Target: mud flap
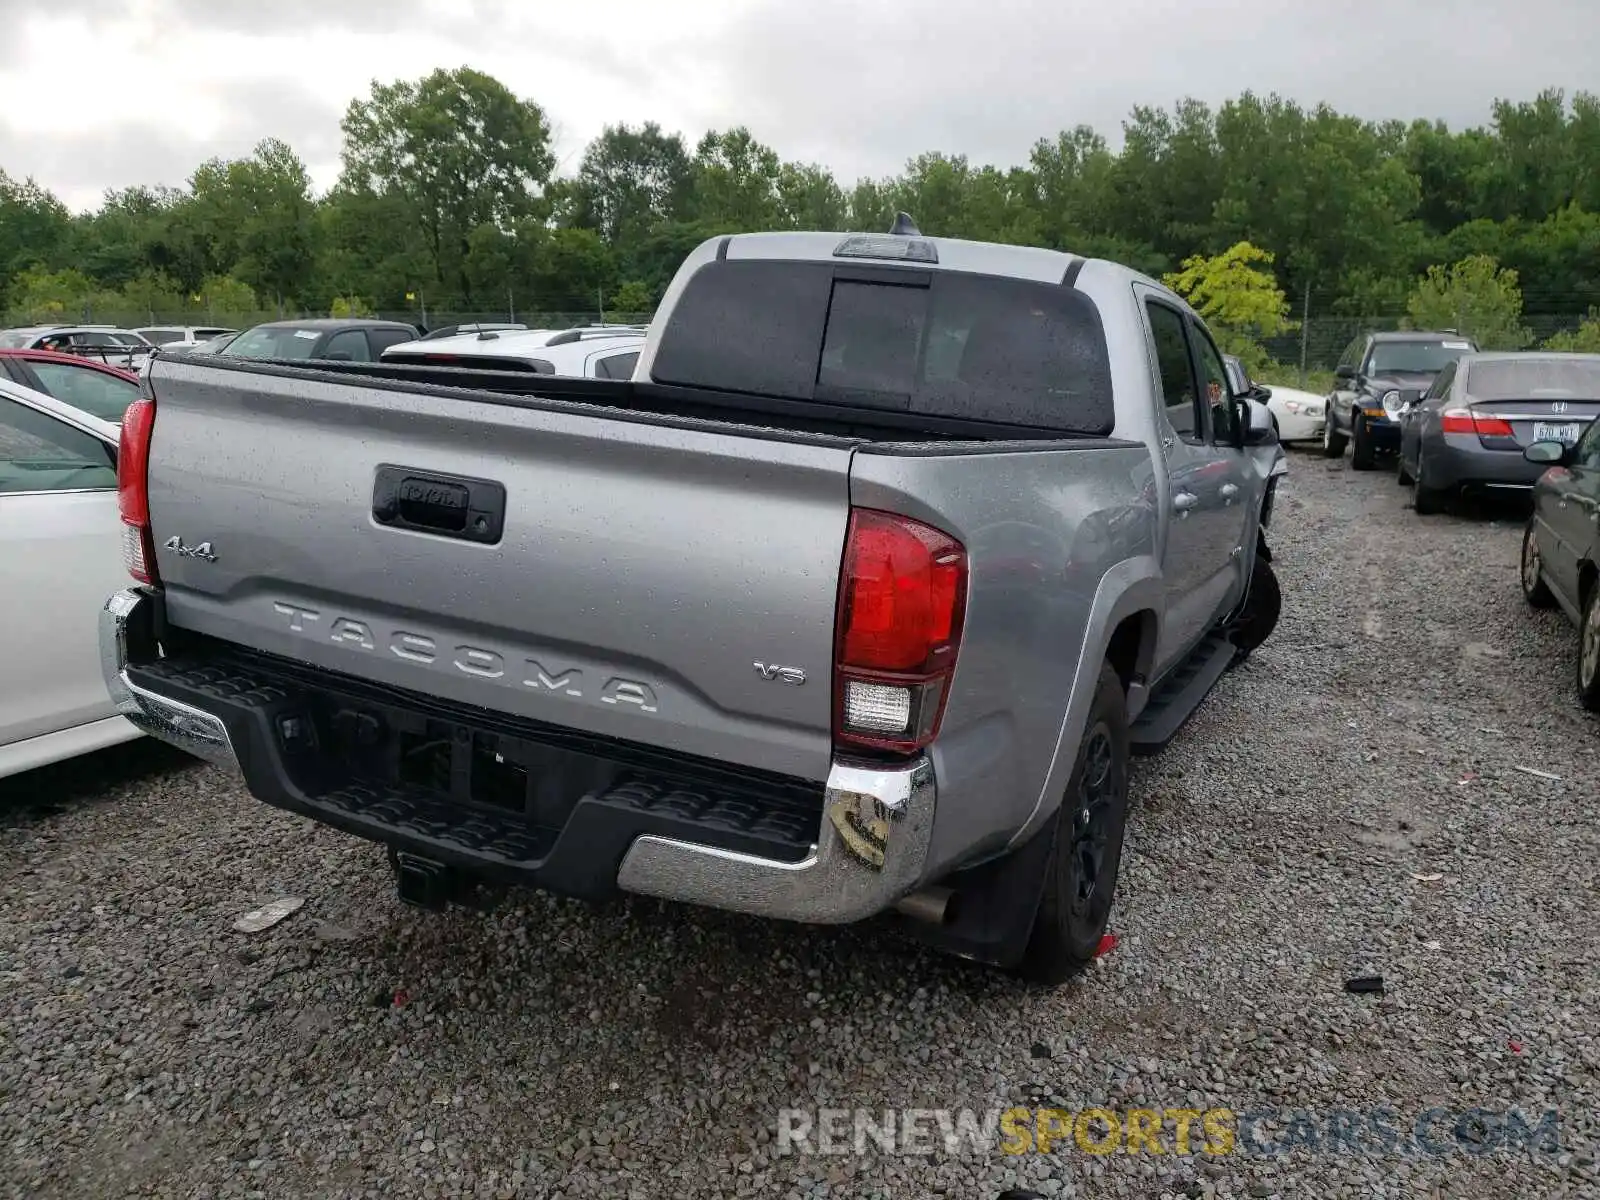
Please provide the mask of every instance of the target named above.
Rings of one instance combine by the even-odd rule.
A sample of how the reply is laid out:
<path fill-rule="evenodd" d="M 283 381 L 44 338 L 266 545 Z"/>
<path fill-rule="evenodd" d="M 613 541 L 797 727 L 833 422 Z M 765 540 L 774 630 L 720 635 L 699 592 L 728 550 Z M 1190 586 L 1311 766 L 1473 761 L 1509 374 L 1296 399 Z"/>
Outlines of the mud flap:
<path fill-rule="evenodd" d="M 917 941 L 954 955 L 998 967 L 1011 967 L 1021 960 L 1029 940 L 1044 891 L 1045 877 L 1059 817 L 1059 809 L 1031 839 L 1007 856 L 957 872 L 940 883 L 953 891 L 949 919 L 937 926 L 895 914 L 899 928 Z"/>

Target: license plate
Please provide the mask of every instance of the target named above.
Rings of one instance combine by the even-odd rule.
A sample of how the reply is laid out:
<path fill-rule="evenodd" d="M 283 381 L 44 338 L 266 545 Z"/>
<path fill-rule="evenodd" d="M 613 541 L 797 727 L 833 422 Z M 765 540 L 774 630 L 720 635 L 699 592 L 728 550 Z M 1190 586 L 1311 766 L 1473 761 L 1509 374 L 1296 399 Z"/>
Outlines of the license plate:
<path fill-rule="evenodd" d="M 1533 438 L 1534 442 L 1547 441 L 1555 441 L 1570 445 L 1575 444 L 1581 435 L 1582 427 L 1579 423 L 1557 423 L 1535 422 L 1533 429 Z"/>

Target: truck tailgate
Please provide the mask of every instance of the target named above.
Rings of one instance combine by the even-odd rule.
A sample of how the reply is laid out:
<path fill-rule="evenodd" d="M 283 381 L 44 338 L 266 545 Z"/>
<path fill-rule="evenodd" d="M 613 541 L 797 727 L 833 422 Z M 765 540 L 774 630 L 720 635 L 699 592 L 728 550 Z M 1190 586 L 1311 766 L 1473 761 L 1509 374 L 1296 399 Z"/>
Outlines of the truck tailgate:
<path fill-rule="evenodd" d="M 158 361 L 149 376 L 157 401 L 149 474 L 151 520 L 170 624 L 357 677 L 592 733 L 818 780 L 829 768 L 834 610 L 847 517 L 851 444 L 841 439 L 786 440 L 636 422 L 598 410 L 529 408 L 465 392 L 409 390 L 255 370 Z M 451 479 L 502 485 L 504 525 L 496 542 L 383 523 L 374 512 L 380 479 L 410 481 L 405 518 L 451 526 L 463 494 L 474 508 L 495 499 L 493 486 L 461 493 Z M 208 542 L 211 558 L 181 553 L 172 538 L 189 550 Z"/>

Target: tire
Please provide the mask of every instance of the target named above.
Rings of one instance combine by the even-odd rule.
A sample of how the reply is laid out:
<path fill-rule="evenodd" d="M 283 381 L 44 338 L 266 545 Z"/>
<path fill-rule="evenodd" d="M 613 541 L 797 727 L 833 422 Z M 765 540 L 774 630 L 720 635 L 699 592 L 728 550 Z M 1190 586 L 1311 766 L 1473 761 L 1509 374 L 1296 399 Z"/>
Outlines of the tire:
<path fill-rule="evenodd" d="M 1434 515 L 1444 510 L 1444 494 L 1438 490 L 1427 487 L 1424 480 L 1424 461 L 1419 447 L 1418 459 L 1412 481 L 1411 506 L 1418 515 Z"/>
<path fill-rule="evenodd" d="M 1125 691 L 1110 663 L 1103 665 L 1075 763 L 1055 823 L 1054 841 L 1047 861 L 1045 885 L 1028 944 L 1015 972 L 1031 982 L 1054 986 L 1078 974 L 1094 960 L 1109 921 L 1119 868 L 1126 821 L 1129 765 L 1129 738 Z"/>
<path fill-rule="evenodd" d="M 1367 471 L 1373 469 L 1375 464 L 1375 452 L 1372 442 L 1372 436 L 1364 420 L 1357 419 L 1353 427 L 1353 435 L 1351 455 L 1351 465 L 1354 470 Z"/>
<path fill-rule="evenodd" d="M 1347 441 L 1346 436 L 1335 429 L 1335 420 L 1331 404 L 1325 414 L 1322 449 L 1322 453 L 1325 458 L 1335 459 L 1343 456 Z"/>
<path fill-rule="evenodd" d="M 1600 712 L 1600 582 L 1592 582 L 1589 587 L 1579 624 L 1578 650 L 1576 671 L 1579 701 L 1585 709 L 1591 712 Z"/>
<path fill-rule="evenodd" d="M 1233 665 L 1241 663 L 1270 636 L 1279 620 L 1282 602 L 1281 589 L 1271 562 L 1258 553 L 1255 560 L 1245 605 L 1230 625 L 1229 638 L 1238 650 Z"/>
<path fill-rule="evenodd" d="M 1542 561 L 1538 546 L 1534 521 L 1531 517 L 1524 529 L 1520 563 L 1520 579 L 1523 596 L 1528 604 L 1535 609 L 1548 609 L 1554 606 L 1555 600 L 1541 574 Z"/>

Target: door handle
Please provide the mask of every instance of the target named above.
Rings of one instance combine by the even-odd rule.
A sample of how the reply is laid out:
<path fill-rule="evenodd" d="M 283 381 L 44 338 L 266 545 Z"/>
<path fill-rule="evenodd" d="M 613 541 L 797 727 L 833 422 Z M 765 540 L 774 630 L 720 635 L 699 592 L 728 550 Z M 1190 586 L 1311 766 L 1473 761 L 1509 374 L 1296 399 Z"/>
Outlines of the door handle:
<path fill-rule="evenodd" d="M 1185 491 L 1180 491 L 1174 496 L 1173 503 L 1174 509 L 1185 514 L 1198 503 L 1198 498 L 1195 494 Z"/>
<path fill-rule="evenodd" d="M 1230 501 L 1238 495 L 1239 489 L 1235 484 L 1229 483 L 1223 485 L 1220 490 L 1222 496 Z"/>

